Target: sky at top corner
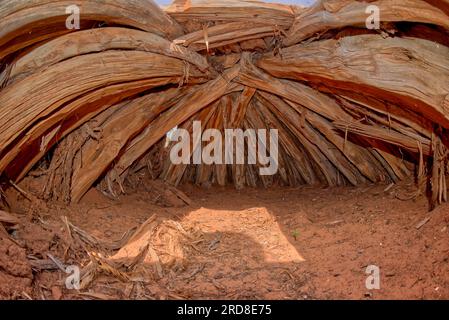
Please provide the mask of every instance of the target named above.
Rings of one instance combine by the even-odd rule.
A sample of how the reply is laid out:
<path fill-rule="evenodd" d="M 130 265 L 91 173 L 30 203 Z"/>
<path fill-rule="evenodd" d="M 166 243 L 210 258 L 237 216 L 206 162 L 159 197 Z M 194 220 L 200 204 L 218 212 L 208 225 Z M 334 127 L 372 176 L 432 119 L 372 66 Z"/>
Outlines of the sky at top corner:
<path fill-rule="evenodd" d="M 311 5 L 316 1 L 314 0 L 262 0 L 265 2 L 280 3 L 285 4 L 289 4 L 304 5 L 306 6 Z M 172 1 L 173 0 L 155 0 L 157 4 L 162 5 L 160 6 L 165 6 L 169 5 Z"/>

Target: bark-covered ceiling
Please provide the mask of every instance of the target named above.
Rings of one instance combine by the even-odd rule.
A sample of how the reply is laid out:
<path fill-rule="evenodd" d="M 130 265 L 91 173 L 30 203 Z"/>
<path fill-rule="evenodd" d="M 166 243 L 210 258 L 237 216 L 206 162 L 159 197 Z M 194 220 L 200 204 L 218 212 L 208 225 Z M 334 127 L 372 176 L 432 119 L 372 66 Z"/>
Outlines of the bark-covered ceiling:
<path fill-rule="evenodd" d="M 38 0 L 2 0 L 0 4 L 0 171 L 3 182 L 18 181 L 30 173 L 48 176 L 44 197 L 76 202 L 97 182 L 111 192 L 129 175 L 146 166 L 153 169 L 155 176 L 174 184 L 183 182 L 233 184 L 237 187 L 310 184 L 330 186 L 395 181 L 414 176 L 421 182 L 430 178 L 434 202 L 445 201 L 449 118 L 449 0 L 380 0 L 376 1 L 324 0 L 309 8 L 251 1 L 178 0 L 164 11 L 150 0 Z M 201 121 L 203 128 L 279 129 L 279 170 L 275 176 L 258 176 L 257 165 L 173 165 L 168 158 L 164 139 L 167 132 L 177 126 L 190 131 L 195 120 Z M 80 30 L 68 30 L 66 8 L 71 5 L 79 6 L 81 14 Z M 368 5 L 379 7 L 380 29 L 371 30 L 366 27 Z"/>

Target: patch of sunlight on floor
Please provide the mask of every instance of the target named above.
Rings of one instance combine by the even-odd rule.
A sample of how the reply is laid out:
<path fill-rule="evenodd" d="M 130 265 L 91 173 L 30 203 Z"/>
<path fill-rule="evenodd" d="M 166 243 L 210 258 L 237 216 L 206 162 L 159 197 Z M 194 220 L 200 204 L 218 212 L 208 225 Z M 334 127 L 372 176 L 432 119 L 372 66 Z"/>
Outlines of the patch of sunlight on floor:
<path fill-rule="evenodd" d="M 299 263 L 305 261 L 303 257 L 289 241 L 273 217 L 265 207 L 256 207 L 235 211 L 222 210 L 207 208 L 201 208 L 188 214 L 185 218 L 192 222 L 205 233 L 213 233 L 222 234 L 231 241 L 226 242 L 222 241 L 222 246 L 226 245 L 232 246 L 231 250 L 239 251 L 242 256 L 246 254 L 255 254 L 262 255 L 265 261 L 269 263 Z M 240 242 L 241 248 L 235 248 L 233 242 Z"/>

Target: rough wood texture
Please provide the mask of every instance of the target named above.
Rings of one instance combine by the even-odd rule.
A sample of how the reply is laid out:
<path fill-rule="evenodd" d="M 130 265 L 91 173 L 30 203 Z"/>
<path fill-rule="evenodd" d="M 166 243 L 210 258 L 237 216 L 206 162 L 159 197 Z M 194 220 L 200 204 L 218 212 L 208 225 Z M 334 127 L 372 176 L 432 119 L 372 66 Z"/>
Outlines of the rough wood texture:
<path fill-rule="evenodd" d="M 131 29 L 110 27 L 112 28 L 107 28 L 88 30 L 78 32 L 65 35 L 48 42 L 38 47 L 28 54 L 18 59 L 13 65 L 8 75 L 9 78 L 8 85 L 38 71 L 56 64 L 62 61 L 81 55 L 112 50 L 132 50 L 156 53 L 184 60 L 199 68 L 200 70 L 205 71 L 209 68 L 207 61 L 204 57 L 188 50 L 154 34 Z"/>
<path fill-rule="evenodd" d="M 6 106 L 3 110 L 3 116 L 0 120 L 0 154 L 4 152 L 10 143 L 26 130 L 37 120 L 44 119 L 52 113 L 62 111 L 59 108 L 74 99 L 97 89 L 126 82 L 132 89 L 132 82 L 142 80 L 154 78 L 170 78 L 172 82 L 179 83 L 186 75 L 185 64 L 180 60 L 156 54 L 136 51 L 109 51 L 95 54 L 81 56 L 68 60 L 49 68 L 43 72 L 32 75 L 6 88 L 0 92 L 0 105 Z M 192 68 L 189 72 L 189 79 L 203 76 L 202 72 L 196 71 Z M 102 90 L 97 90 L 98 99 L 104 96 Z M 7 165 L 2 158 L 0 166 L 1 170 Z M 29 92 L 30 85 L 34 91 Z M 146 87 L 141 87 L 142 92 Z"/>
<path fill-rule="evenodd" d="M 293 21 L 295 12 L 299 12 L 301 9 L 297 7 L 273 3 L 265 3 L 256 1 L 234 0 L 220 0 L 216 1 L 206 0 L 176 0 L 166 10 L 172 17 L 179 21 L 184 21 L 188 19 L 193 19 L 201 21 L 241 21 L 246 22 L 250 21 L 267 25 L 274 26 L 290 27 Z"/>
<path fill-rule="evenodd" d="M 361 35 L 335 40 L 328 40 L 290 47 L 282 50 L 282 58 L 268 55 L 258 61 L 257 65 L 274 76 L 299 80 L 324 83 L 329 86 L 343 89 L 363 91 L 365 95 L 379 97 L 404 106 L 444 126 L 449 129 L 449 48 L 441 46 L 433 42 L 419 39 L 384 38 L 380 36 L 368 35 Z"/>
<path fill-rule="evenodd" d="M 319 35 L 330 29 L 336 29 L 351 26 L 358 26 L 363 29 L 369 15 L 366 11 L 368 5 L 376 5 L 379 9 L 382 23 L 391 22 L 418 22 L 437 25 L 449 30 L 449 21 L 446 14 L 439 8 L 423 1 L 407 0 L 390 0 L 370 1 L 369 3 L 362 1 L 340 0 L 319 0 L 314 6 L 296 16 L 295 21 L 289 31 L 284 43 L 287 47 L 293 45 L 312 36 Z"/>
<path fill-rule="evenodd" d="M 107 1 L 97 0 L 77 0 L 73 1 L 55 0 L 41 0 L 37 1 L 21 0 L 3 0 L 0 5 L 0 60 L 4 57 L 34 43 L 38 40 L 34 34 L 45 28 L 48 23 L 58 31 L 66 29 L 65 22 L 68 16 L 66 8 L 73 5 L 78 6 L 84 20 L 113 23 L 130 26 L 173 39 L 183 33 L 182 28 L 165 13 L 151 0 L 111 0 Z"/>

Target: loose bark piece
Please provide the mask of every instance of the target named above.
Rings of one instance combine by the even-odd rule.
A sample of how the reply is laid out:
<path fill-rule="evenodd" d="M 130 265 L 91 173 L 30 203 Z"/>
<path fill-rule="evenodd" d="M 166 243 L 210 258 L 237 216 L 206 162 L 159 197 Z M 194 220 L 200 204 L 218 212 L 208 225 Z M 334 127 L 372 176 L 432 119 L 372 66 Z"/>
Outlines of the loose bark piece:
<path fill-rule="evenodd" d="M 4 211 L 0 210 L 0 223 L 8 224 L 11 225 L 15 225 L 20 223 L 18 219 L 14 216 L 9 213 L 8 213 Z"/>
<path fill-rule="evenodd" d="M 195 51 L 199 51 L 207 49 L 211 49 L 240 42 L 242 41 L 254 39 L 260 39 L 264 37 L 275 35 L 276 27 L 264 24 L 256 24 L 250 21 L 240 21 L 238 22 L 232 22 L 213 26 L 206 29 L 207 35 L 207 44 L 204 35 L 204 30 L 197 31 L 183 36 L 175 40 L 174 43 L 183 45 Z"/>

